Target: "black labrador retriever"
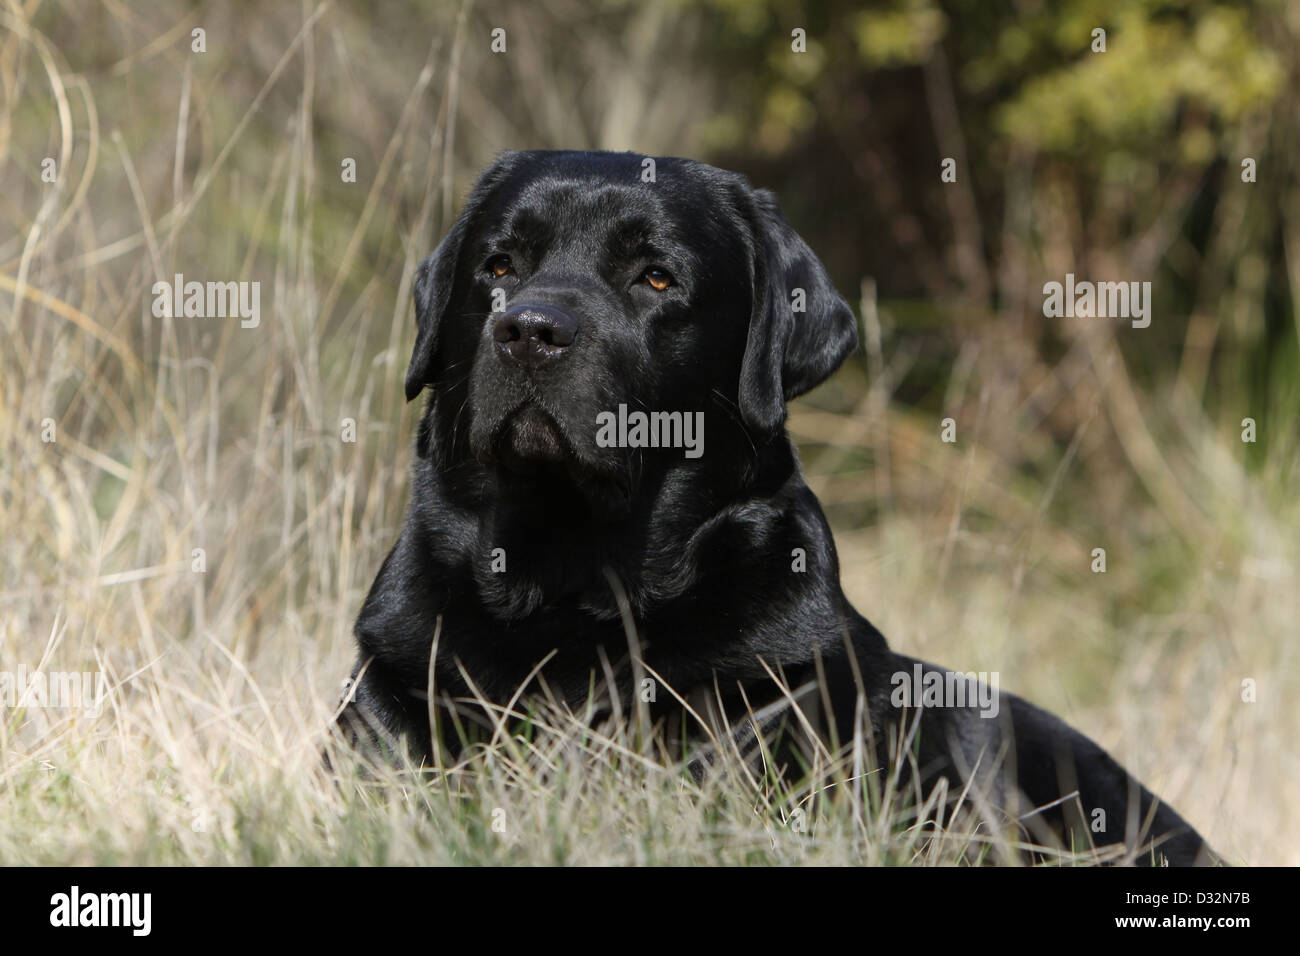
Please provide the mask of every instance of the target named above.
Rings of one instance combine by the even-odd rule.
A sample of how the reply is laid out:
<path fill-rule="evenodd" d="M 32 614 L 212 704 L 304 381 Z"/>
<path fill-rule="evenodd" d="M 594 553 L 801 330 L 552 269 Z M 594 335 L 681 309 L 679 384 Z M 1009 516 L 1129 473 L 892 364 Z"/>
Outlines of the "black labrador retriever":
<path fill-rule="evenodd" d="M 975 788 L 983 805 L 1041 845 L 1126 846 L 1130 862 L 1188 864 L 1215 860 L 1196 832 L 1093 743 L 1047 712 L 965 677 L 897 654 L 843 596 L 831 532 L 785 432 L 786 402 L 826 380 L 856 346 L 855 318 L 812 251 L 784 220 L 771 193 L 752 188 L 742 176 L 690 160 L 601 152 L 507 152 L 482 174 L 448 235 L 418 270 L 414 292 L 418 330 L 405 387 L 408 400 L 433 391 L 418 428 L 412 497 L 403 530 L 375 580 L 355 628 L 361 651 L 339 723 L 352 743 L 406 741 L 418 756 L 432 754 L 435 739 L 454 749 L 485 703 L 502 707 L 537 689 L 573 705 L 588 700 L 596 683 L 629 703 L 647 683 L 664 682 L 677 693 L 652 695 L 656 720 L 702 690 L 717 718 L 752 740 L 794 722 L 837 744 L 865 731 L 882 766 L 907 766 L 925 788 L 946 778 L 950 792 Z M 450 707 L 455 720 L 430 719 Z"/>

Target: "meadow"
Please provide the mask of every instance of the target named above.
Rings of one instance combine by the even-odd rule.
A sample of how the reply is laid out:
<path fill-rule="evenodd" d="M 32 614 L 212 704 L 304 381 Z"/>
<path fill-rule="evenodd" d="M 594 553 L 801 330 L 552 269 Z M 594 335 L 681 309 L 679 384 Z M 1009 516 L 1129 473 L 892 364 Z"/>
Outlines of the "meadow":
<path fill-rule="evenodd" d="M 724 90 L 637 51 L 676 50 L 700 28 L 653 3 L 582 19 L 565 4 L 549 5 L 602 37 L 566 66 L 552 50 L 563 30 L 534 11 L 505 15 L 520 76 L 556 75 L 527 105 L 502 95 L 510 78 L 489 81 L 488 12 L 443 3 L 406 31 L 392 6 L 286 5 L 251 29 L 239 8 L 168 3 L 152 13 L 111 2 L 69 11 L 10 3 L 0 15 L 0 671 L 102 674 L 108 689 L 100 710 L 0 702 L 0 864 L 978 864 L 998 857 L 967 833 L 939 834 L 840 779 L 838 798 L 821 801 L 739 773 L 699 783 L 651 755 L 630 726 L 594 727 L 579 714 L 544 712 L 531 739 L 507 735 L 430 778 L 398 766 L 367 777 L 323 772 L 319 755 L 355 652 L 350 626 L 402 520 L 419 403 L 405 404 L 402 383 L 414 331 L 410 290 L 415 267 L 446 229 L 475 170 L 500 147 L 534 145 L 628 148 L 711 157 L 703 119 Z M 1096 740 L 1170 802 L 1233 864 L 1300 864 L 1300 750 L 1300 502 L 1296 494 L 1300 408 L 1295 389 L 1258 391 L 1249 362 L 1201 367 L 1194 349 L 1167 376 L 1133 369 L 1114 323 L 1074 319 L 1051 351 L 1030 347 L 1009 310 L 957 350 L 919 399 L 909 374 L 933 361 L 931 326 L 909 324 L 910 306 L 863 272 L 845 292 L 861 313 L 863 354 L 793 409 L 788 427 L 836 532 L 846 593 L 899 650 L 961 670 L 999 672 L 1002 686 L 1053 711 Z M 154 313 L 155 282 L 186 279 L 259 283 L 260 323 Z M 1061 257 L 1045 242 L 1018 276 L 1065 275 Z M 1294 383 L 1299 322 L 1273 349 Z M 1300 291 L 1300 262 L 1288 231 L 1290 312 Z M 594 90 L 579 77 L 619 65 L 606 89 Z M 1222 313 L 1250 317 L 1228 288 Z M 1260 440 L 1242 441 L 1245 417 L 1259 420 Z M 1207 375 L 1219 386 L 1213 409 L 1201 399 Z M 942 418 L 954 419 L 957 441 L 942 441 Z"/>

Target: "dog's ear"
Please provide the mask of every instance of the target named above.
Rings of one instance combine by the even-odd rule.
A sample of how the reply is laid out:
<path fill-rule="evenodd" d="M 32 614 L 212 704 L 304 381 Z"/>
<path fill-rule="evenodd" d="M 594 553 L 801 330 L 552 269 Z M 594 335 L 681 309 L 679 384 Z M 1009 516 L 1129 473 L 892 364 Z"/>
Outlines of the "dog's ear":
<path fill-rule="evenodd" d="M 772 193 L 765 190 L 750 190 L 751 226 L 754 236 L 753 292 L 750 324 L 740 377 L 739 405 L 743 419 L 750 428 L 765 433 L 778 429 L 785 419 L 787 401 L 812 389 L 834 372 L 858 344 L 854 313 L 833 286 L 822 263 L 785 220 Z"/>
<path fill-rule="evenodd" d="M 413 289 L 417 326 L 417 335 L 405 380 L 405 393 L 409 403 L 428 385 L 433 384 L 433 362 L 437 344 L 437 332 L 450 292 L 461 240 L 458 221 L 434 252 L 424 259 L 417 269 Z"/>
<path fill-rule="evenodd" d="M 405 381 L 405 393 L 408 401 L 412 400 L 428 385 L 434 385 L 436 376 L 436 357 L 440 327 L 450 300 L 460 260 L 462 247 L 488 197 L 509 171 L 516 167 L 526 156 L 520 152 L 508 152 L 502 154 L 491 167 L 481 174 L 453 225 L 436 249 L 419 266 L 414 280 L 413 294 L 418 331 Z"/>

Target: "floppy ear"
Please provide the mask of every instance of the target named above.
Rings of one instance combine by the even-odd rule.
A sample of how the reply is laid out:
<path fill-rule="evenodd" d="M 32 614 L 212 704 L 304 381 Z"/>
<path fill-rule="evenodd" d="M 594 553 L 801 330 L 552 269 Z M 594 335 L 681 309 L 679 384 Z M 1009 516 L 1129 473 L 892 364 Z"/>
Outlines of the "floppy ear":
<path fill-rule="evenodd" d="M 492 191 L 510 170 L 517 166 L 524 154 L 517 152 L 508 152 L 503 154 L 478 179 L 455 222 L 435 251 L 422 262 L 417 271 L 413 291 L 418 331 L 405 381 L 405 393 L 408 401 L 413 400 L 426 386 L 435 384 L 438 335 L 451 295 L 459 263 L 462 246 L 469 233 L 471 225 Z"/>
<path fill-rule="evenodd" d="M 751 190 L 752 222 L 755 242 L 752 309 L 748 337 L 740 375 L 739 408 L 747 425 L 758 432 L 771 432 L 785 421 L 787 401 L 814 388 L 835 371 L 857 345 L 856 321 L 849 306 L 833 286 L 822 263 L 785 220 L 772 193 L 765 190 Z"/>
<path fill-rule="evenodd" d="M 408 402 L 414 399 L 426 385 L 432 385 L 433 358 L 437 343 L 437 331 L 454 276 L 459 238 L 454 227 L 434 253 L 425 258 L 417 270 L 413 290 L 418 331 L 405 381 L 405 392 Z"/>

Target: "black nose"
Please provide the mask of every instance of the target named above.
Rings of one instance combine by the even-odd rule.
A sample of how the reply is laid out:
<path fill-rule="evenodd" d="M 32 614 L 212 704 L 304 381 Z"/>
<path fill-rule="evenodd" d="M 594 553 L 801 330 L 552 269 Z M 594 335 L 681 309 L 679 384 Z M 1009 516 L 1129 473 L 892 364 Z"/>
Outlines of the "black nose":
<path fill-rule="evenodd" d="M 577 320 L 565 311 L 547 306 L 521 305 L 512 308 L 499 316 L 493 324 L 492 336 L 502 357 L 530 369 L 538 367 L 562 354 L 575 340 L 578 330 Z"/>

